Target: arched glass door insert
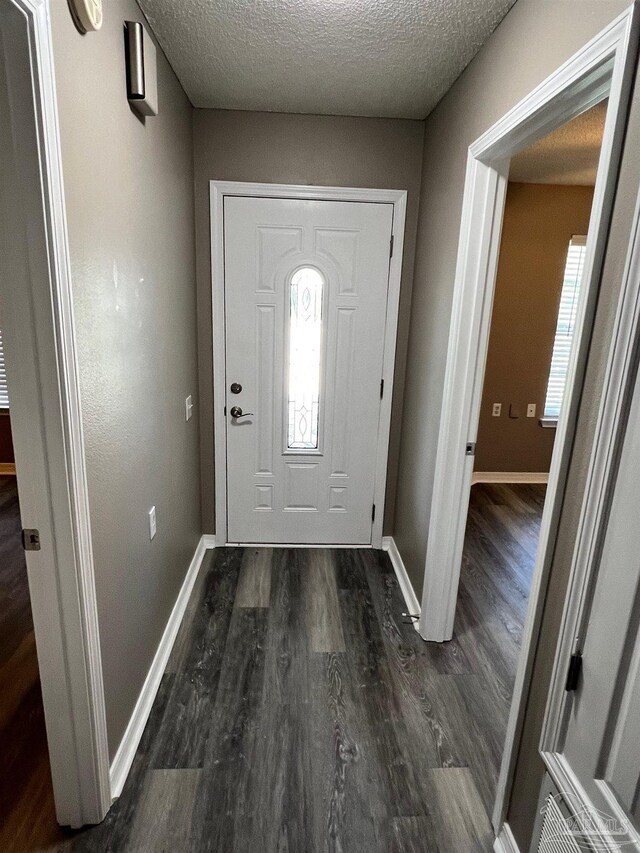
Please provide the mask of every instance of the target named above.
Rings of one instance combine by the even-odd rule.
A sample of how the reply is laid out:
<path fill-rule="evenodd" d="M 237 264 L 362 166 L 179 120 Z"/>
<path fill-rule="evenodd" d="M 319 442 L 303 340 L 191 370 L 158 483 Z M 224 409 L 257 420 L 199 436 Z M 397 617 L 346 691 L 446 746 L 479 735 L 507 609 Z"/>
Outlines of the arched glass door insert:
<path fill-rule="evenodd" d="M 312 267 L 304 267 L 297 270 L 291 278 L 289 290 L 289 364 L 288 387 L 288 432 L 287 449 L 318 450 L 320 387 L 322 340 L 322 307 L 325 280 L 318 270 Z"/>

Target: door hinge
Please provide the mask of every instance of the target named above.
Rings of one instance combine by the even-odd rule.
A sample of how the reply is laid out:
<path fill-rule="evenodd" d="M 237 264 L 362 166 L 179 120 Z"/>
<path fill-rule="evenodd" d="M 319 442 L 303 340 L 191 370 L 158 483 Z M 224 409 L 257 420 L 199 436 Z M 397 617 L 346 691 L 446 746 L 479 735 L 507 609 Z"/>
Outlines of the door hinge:
<path fill-rule="evenodd" d="M 25 551 L 37 551 L 41 550 L 40 537 L 39 530 L 35 529 L 22 529 L 22 543 Z"/>
<path fill-rule="evenodd" d="M 382 379 L 380 385 L 380 399 L 384 398 L 383 397 L 384 387 L 384 379 Z"/>
<path fill-rule="evenodd" d="M 227 408 L 225 405 L 224 410 L 224 415 L 226 418 L 227 412 Z"/>
<path fill-rule="evenodd" d="M 468 442 L 465 447 L 465 455 L 468 456 L 475 456 L 476 447 L 476 443 L 474 442 Z"/>
<path fill-rule="evenodd" d="M 371 516 L 372 523 L 375 521 L 376 507 L 375 503 L 374 505 L 373 503 L 372 510 L 372 518 Z"/>
<path fill-rule="evenodd" d="M 566 692 L 573 692 L 577 689 L 582 667 L 582 656 L 581 652 L 577 652 L 571 655 L 565 687 Z"/>
<path fill-rule="evenodd" d="M 390 253 L 389 258 L 393 257 L 394 245 L 394 235 L 392 235 L 390 239 Z"/>

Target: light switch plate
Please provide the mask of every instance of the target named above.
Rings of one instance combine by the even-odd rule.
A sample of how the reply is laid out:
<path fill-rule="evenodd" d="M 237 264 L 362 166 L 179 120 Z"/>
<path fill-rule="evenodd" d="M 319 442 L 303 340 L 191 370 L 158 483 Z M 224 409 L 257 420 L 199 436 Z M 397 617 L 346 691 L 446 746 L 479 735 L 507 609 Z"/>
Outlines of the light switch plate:
<path fill-rule="evenodd" d="M 529 403 L 527 406 L 527 418 L 534 418 L 536 415 L 536 404 L 534 403 Z"/>
<path fill-rule="evenodd" d="M 185 419 L 187 422 L 191 419 L 193 412 L 193 404 L 192 397 L 190 394 L 185 400 Z"/>
<path fill-rule="evenodd" d="M 492 408 L 492 416 L 495 417 L 500 417 L 501 415 L 502 404 L 500 403 L 493 403 Z"/>
<path fill-rule="evenodd" d="M 151 541 L 155 537 L 157 529 L 156 514 L 156 507 L 152 506 L 148 513 L 149 519 L 149 536 Z"/>

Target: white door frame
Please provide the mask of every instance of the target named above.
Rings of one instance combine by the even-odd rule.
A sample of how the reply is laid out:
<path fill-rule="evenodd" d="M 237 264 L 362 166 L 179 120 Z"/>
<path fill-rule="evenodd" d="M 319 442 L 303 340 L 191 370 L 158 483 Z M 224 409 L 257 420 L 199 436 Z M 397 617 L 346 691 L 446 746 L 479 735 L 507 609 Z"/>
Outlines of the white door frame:
<path fill-rule="evenodd" d="M 19 265 L 3 282 L 3 324 L 22 524 L 40 531 L 41 551 L 27 551 L 27 565 L 57 817 L 60 824 L 75 826 L 102 821 L 111 803 L 109 762 L 81 412 L 55 84 L 48 0 L 1 0 L 12 5 L 5 7 L 7 31 L 4 46 L 9 94 L 9 112 L 14 145 L 11 155 L 24 192 L 24 217 L 13 223 L 25 237 Z"/>
<path fill-rule="evenodd" d="M 617 465 L 625 436 L 627 419 L 640 360 L 640 192 L 636 203 L 629 247 L 617 309 L 613 338 L 609 350 L 594 444 L 572 560 L 568 588 L 540 742 L 540 752 L 550 774 L 560 790 L 572 794 L 572 803 L 589 806 L 589 800 L 563 755 L 564 742 L 575 693 L 565 691 L 570 657 L 575 653 L 581 653 L 585 642 L 590 612 L 617 474 Z M 620 850 L 622 841 L 618 839 L 612 849 Z"/>
<path fill-rule="evenodd" d="M 224 413 L 226 402 L 226 373 L 224 295 L 224 229 L 223 206 L 225 196 L 243 196 L 268 198 L 385 203 L 393 205 L 393 252 L 390 262 L 382 378 L 385 390 L 381 404 L 376 460 L 374 502 L 378 509 L 372 528 L 372 547 L 381 549 L 384 512 L 397 331 L 407 196 L 407 192 L 403 190 L 310 186 L 219 181 L 210 181 L 212 279 L 214 411 L 215 463 L 215 494 L 216 542 L 229 544 L 227 532 L 227 473 L 226 417 Z"/>
<path fill-rule="evenodd" d="M 510 791 L 544 599 L 553 552 L 582 387 L 590 336 L 584 332 L 592 326 L 636 61 L 638 38 L 637 14 L 633 5 L 471 145 L 469 150 L 442 409 L 429 531 L 421 614 L 418 630 L 425 640 L 445 641 L 452 636 L 474 456 L 466 454 L 467 445 L 476 441 L 510 159 L 514 154 L 608 96 L 609 102 L 590 223 L 584 278 L 567 383 L 567 396 L 557 428 L 538 549 L 513 696 L 493 818 L 497 833 L 502 828 Z"/>

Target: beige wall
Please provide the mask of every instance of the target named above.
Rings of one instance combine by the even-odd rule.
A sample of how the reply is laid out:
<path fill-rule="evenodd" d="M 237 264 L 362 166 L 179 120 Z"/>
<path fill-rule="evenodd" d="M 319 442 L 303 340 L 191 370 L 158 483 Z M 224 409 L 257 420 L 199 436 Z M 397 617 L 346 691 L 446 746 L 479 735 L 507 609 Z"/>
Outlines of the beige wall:
<path fill-rule="evenodd" d="M 408 203 L 390 449 L 390 457 L 385 514 L 385 531 L 392 530 L 406 352 L 417 220 L 424 123 L 416 121 L 209 110 L 195 110 L 194 126 L 197 268 L 198 272 L 198 341 L 199 351 L 203 529 L 209 533 L 214 532 L 214 478 L 210 248 L 208 181 L 222 180 L 403 189 L 408 190 Z"/>
<path fill-rule="evenodd" d="M 200 536 L 198 421 L 184 422 L 184 398 L 196 392 L 196 323 L 191 106 L 163 56 L 158 53 L 159 116 L 142 121 L 130 110 L 126 97 L 122 20 L 142 18 L 133 0 L 107 0 L 102 31 L 83 36 L 75 30 L 65 0 L 54 0 L 51 6 L 79 358 L 109 743 L 112 757 L 127 724 Z M 158 529 L 154 542 L 149 542 L 147 510 L 156 504 Z"/>
<path fill-rule="evenodd" d="M 474 467 L 475 471 L 548 472 L 556 430 L 539 427 L 539 418 L 543 412 L 568 245 L 572 235 L 587 233 L 593 194 L 593 187 L 509 183 L 506 201 L 499 260 Z M 537 417 L 526 418 L 527 403 L 536 403 Z M 498 418 L 492 416 L 493 402 L 502 402 L 502 415 Z M 518 411 L 520 417 L 510 418 L 510 405 Z"/>
<path fill-rule="evenodd" d="M 394 535 L 416 592 L 421 595 L 440 415 L 467 154 L 468 146 L 630 4 L 623 0 L 519 0 L 426 122 L 422 182 L 404 404 Z"/>

